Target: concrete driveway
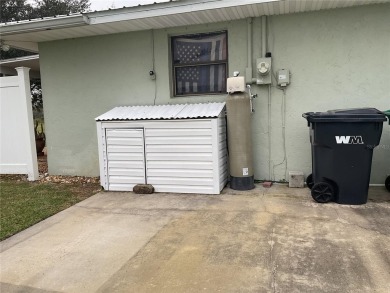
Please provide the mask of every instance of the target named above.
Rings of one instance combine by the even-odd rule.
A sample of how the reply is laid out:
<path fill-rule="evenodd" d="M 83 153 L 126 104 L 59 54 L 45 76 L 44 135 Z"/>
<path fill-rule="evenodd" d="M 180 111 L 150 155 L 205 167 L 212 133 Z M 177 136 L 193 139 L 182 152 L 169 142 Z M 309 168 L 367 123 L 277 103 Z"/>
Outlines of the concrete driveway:
<path fill-rule="evenodd" d="M 1 292 L 221 292 L 390 292 L 390 195 L 382 188 L 371 188 L 369 204 L 359 206 L 345 206 L 334 204 L 319 205 L 313 202 L 307 189 L 289 189 L 284 186 L 273 186 L 270 190 L 257 186 L 252 192 L 238 192 L 226 188 L 221 196 L 160 194 L 138 196 L 132 193 L 102 192 L 6 240 L 1 243 Z"/>

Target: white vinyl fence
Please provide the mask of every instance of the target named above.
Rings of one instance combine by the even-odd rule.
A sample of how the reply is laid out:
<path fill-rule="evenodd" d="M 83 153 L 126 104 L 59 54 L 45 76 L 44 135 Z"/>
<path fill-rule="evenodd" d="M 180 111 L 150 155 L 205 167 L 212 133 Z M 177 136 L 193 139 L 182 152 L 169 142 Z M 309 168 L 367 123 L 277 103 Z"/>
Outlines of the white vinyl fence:
<path fill-rule="evenodd" d="M 33 181 L 39 179 L 33 122 L 33 118 L 31 100 L 29 74 L 29 68 L 23 67 L 17 67 L 18 76 L 0 77 L 0 174 L 28 174 L 28 180 Z"/>

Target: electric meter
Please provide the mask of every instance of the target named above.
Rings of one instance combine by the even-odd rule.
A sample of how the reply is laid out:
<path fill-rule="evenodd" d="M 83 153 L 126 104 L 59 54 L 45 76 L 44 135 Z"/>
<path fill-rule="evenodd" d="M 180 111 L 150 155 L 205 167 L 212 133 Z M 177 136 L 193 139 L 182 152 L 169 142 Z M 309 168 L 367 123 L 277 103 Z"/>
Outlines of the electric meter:
<path fill-rule="evenodd" d="M 269 57 L 265 58 L 258 58 L 257 61 L 257 73 L 256 84 L 262 85 L 263 84 L 270 84 L 271 82 L 271 72 L 272 68 L 271 63 L 271 58 Z"/>

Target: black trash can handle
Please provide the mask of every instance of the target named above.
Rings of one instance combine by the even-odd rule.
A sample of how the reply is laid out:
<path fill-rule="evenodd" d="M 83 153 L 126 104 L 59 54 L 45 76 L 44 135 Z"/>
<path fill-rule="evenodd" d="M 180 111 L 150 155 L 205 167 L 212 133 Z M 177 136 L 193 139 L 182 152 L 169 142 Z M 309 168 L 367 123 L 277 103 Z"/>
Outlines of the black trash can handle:
<path fill-rule="evenodd" d="M 302 117 L 306 119 L 308 123 L 308 127 L 310 127 L 310 122 L 308 118 L 314 113 L 312 112 L 306 112 L 308 113 L 304 113 L 303 112 Z"/>

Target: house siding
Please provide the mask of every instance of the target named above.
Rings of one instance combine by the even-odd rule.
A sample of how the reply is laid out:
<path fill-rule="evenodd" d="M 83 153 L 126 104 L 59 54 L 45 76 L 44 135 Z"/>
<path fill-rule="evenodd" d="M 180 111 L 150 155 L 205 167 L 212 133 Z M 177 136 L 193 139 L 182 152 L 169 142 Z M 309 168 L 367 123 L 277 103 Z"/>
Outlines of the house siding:
<path fill-rule="evenodd" d="M 286 90 L 286 133 L 285 140 L 287 156 L 287 167 L 284 158 L 282 112 L 283 92 L 275 87 L 271 88 L 271 132 L 268 134 L 268 113 L 267 86 L 252 86 L 252 92 L 259 94 L 254 103 L 255 111 L 252 125 L 255 179 L 285 180 L 289 170 L 300 170 L 310 174 L 311 164 L 309 129 L 301 114 L 310 111 L 322 111 L 339 108 L 374 107 L 384 110 L 390 108 L 390 100 L 387 87 L 390 68 L 390 30 L 388 24 L 390 4 L 377 4 L 357 7 L 267 17 L 269 25 L 267 51 L 272 52 L 273 72 L 284 67 L 292 72 L 291 83 Z M 225 101 L 226 95 L 213 95 L 173 98 L 171 89 L 169 36 L 175 35 L 224 30 L 228 31 L 229 75 L 238 70 L 244 75 L 247 61 L 247 20 L 241 20 L 223 23 L 157 30 L 136 32 L 48 42 L 39 44 L 47 137 L 49 174 L 58 174 L 98 176 L 99 170 L 97 142 L 94 117 L 116 106 L 125 105 L 138 105 L 214 102 Z M 390 148 L 390 127 L 384 126 L 381 144 L 374 152 L 371 183 L 383 184 L 386 174 L 390 174 L 389 154 Z M 261 18 L 253 18 L 252 68 L 255 67 L 256 58 L 261 57 Z M 153 67 L 153 50 L 156 80 L 150 79 L 149 72 Z M 271 143 L 267 143 L 270 135 Z"/>

